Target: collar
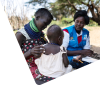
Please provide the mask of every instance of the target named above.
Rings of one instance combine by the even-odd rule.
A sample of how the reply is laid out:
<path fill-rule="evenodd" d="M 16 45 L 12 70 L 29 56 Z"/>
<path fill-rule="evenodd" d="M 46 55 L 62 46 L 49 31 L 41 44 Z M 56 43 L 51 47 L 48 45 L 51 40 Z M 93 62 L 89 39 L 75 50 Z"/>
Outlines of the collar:
<path fill-rule="evenodd" d="M 79 35 L 77 32 L 76 35 L 77 33 L 77 37 L 82 35 L 82 29 Z"/>

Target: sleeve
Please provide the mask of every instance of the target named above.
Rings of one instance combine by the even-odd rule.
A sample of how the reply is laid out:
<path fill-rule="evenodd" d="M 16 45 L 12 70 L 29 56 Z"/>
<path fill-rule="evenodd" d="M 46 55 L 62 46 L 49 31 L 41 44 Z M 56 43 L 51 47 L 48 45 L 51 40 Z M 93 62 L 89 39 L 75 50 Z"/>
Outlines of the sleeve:
<path fill-rule="evenodd" d="M 62 46 L 64 46 L 66 49 L 68 47 L 69 41 L 69 33 L 65 31 L 63 31 L 64 33 L 63 43 Z"/>
<path fill-rule="evenodd" d="M 89 35 L 86 41 L 86 45 L 82 48 L 85 49 L 90 49 L 90 37 Z"/>

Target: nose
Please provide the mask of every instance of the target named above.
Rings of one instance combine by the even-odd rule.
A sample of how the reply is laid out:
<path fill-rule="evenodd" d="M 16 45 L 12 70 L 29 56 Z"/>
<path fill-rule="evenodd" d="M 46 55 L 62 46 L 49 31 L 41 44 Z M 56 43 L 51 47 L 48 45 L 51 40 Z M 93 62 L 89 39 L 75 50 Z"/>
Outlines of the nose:
<path fill-rule="evenodd" d="M 78 25 L 80 25 L 80 22 L 78 22 Z"/>

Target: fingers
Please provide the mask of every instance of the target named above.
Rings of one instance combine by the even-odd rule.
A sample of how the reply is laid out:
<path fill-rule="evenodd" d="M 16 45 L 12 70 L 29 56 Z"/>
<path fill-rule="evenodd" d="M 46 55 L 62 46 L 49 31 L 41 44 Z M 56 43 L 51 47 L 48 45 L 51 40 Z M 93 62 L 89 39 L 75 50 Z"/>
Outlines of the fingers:
<path fill-rule="evenodd" d="M 73 59 L 74 62 L 79 62 L 79 60 L 77 59 Z"/>
<path fill-rule="evenodd" d="M 35 58 L 39 58 L 41 55 L 41 54 L 45 52 L 45 50 L 44 46 L 41 46 L 36 44 L 35 43 L 34 48 L 31 49 L 31 54 L 34 55 Z"/>
<path fill-rule="evenodd" d="M 38 58 L 42 55 L 40 54 L 34 54 L 35 59 L 36 58 Z"/>
<path fill-rule="evenodd" d="M 78 60 L 81 60 L 82 58 L 82 56 L 80 55 L 79 56 L 78 55 L 76 59 Z"/>

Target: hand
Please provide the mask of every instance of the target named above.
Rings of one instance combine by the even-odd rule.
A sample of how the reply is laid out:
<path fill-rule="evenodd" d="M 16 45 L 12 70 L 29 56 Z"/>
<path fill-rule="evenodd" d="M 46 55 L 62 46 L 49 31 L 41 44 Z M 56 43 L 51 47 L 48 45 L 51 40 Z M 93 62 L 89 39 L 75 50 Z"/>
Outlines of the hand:
<path fill-rule="evenodd" d="M 39 58 L 41 55 L 45 50 L 44 46 L 36 45 L 33 46 L 35 47 L 31 49 L 30 52 L 31 55 L 34 55 L 35 58 Z"/>
<path fill-rule="evenodd" d="M 76 56 L 78 57 L 72 60 L 75 62 L 81 62 L 79 60 L 83 59 L 82 58 L 82 56 L 80 55 L 78 56 Z"/>
<path fill-rule="evenodd" d="M 88 49 L 83 49 L 85 50 L 81 50 L 81 55 L 85 57 L 88 56 L 92 56 L 93 52 L 92 50 Z"/>

